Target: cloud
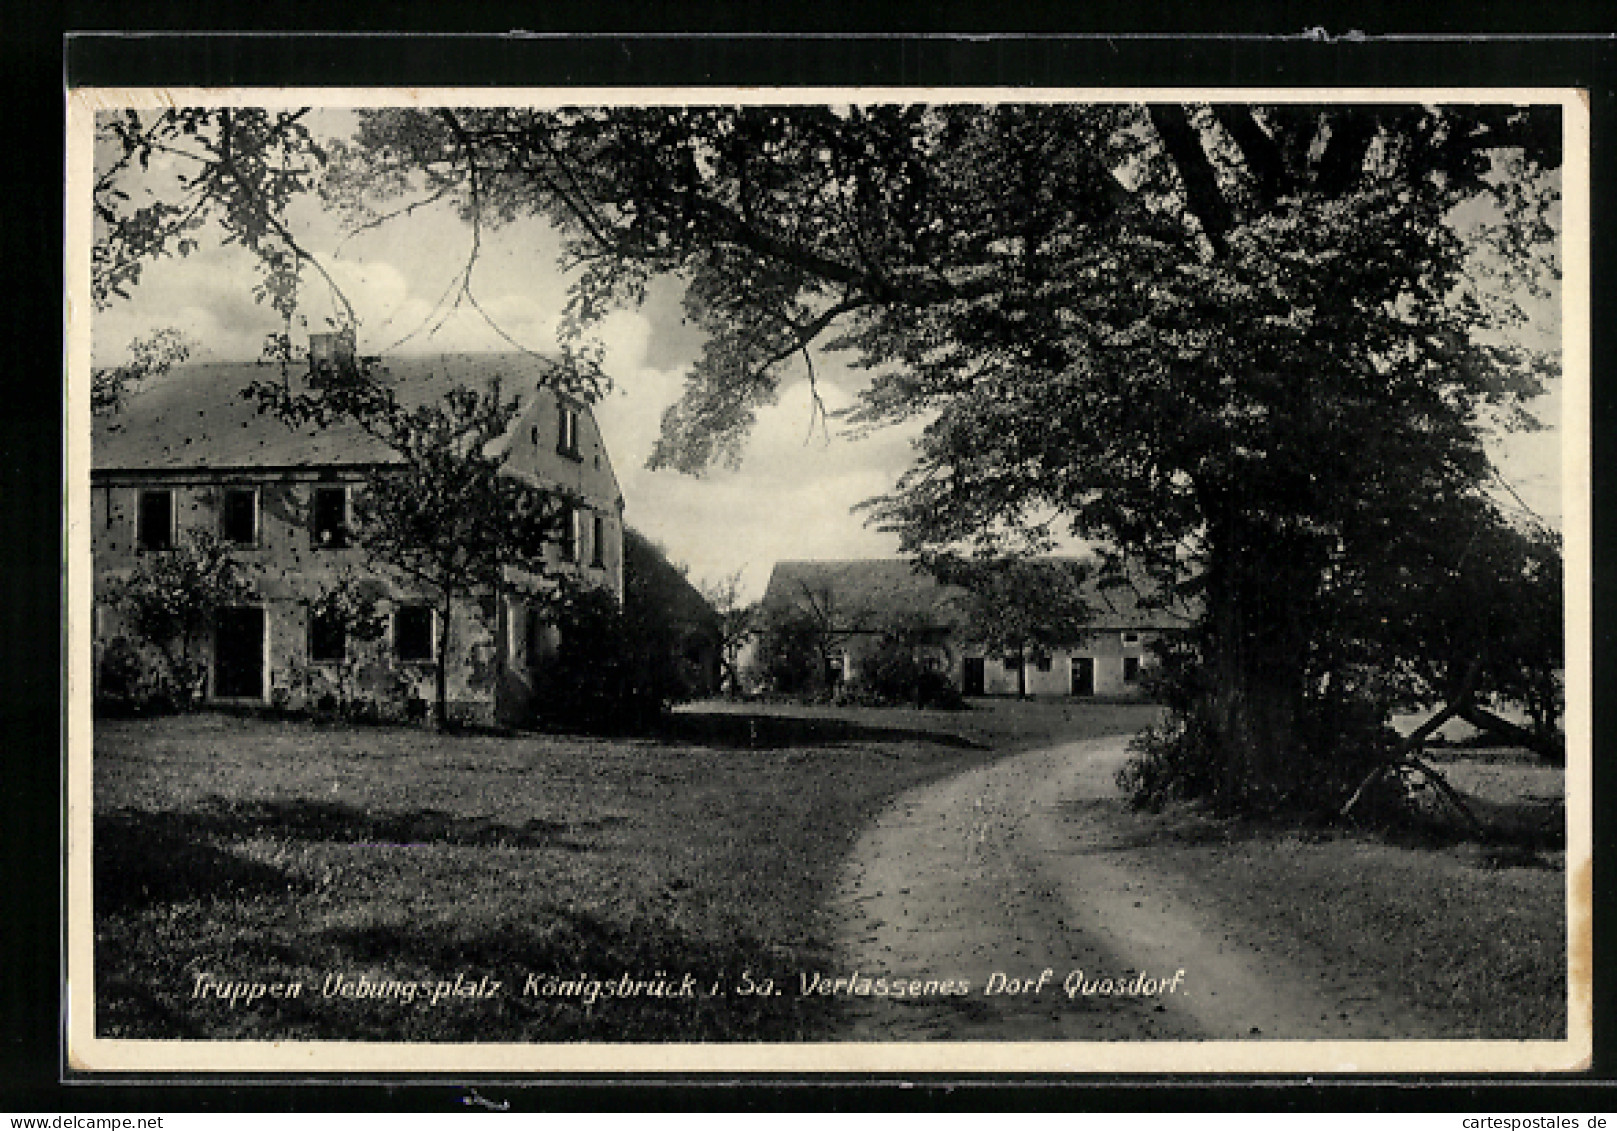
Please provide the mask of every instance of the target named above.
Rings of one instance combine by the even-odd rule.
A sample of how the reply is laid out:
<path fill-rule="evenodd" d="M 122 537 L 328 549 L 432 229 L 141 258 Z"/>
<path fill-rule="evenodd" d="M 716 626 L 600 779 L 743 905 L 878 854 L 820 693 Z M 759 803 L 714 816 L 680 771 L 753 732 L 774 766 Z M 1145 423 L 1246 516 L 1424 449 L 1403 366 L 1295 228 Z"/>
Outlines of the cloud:
<path fill-rule="evenodd" d="M 699 478 L 671 471 L 650 471 L 644 466 L 659 432 L 661 412 L 680 395 L 684 372 L 643 367 L 620 378 L 619 388 L 595 409 L 627 501 L 626 521 L 664 547 L 673 559 L 687 565 L 694 580 L 714 580 L 742 569 L 744 590 L 760 596 L 774 562 L 794 558 L 845 558 L 895 555 L 898 549 L 897 537 L 871 529 L 851 508 L 870 497 L 890 491 L 911 456 L 907 441 L 915 429 L 894 429 L 857 442 L 838 435 L 833 422 L 829 441 L 818 429 L 805 444 L 812 402 L 806 384 L 790 385 L 777 404 L 762 410 L 738 468 L 716 468 Z M 636 352 L 653 323 L 629 314 L 617 325 L 611 339 L 626 358 Z M 852 402 L 847 391 L 826 388 L 827 407 L 834 410 Z M 654 347 L 641 356 L 656 356 Z"/>

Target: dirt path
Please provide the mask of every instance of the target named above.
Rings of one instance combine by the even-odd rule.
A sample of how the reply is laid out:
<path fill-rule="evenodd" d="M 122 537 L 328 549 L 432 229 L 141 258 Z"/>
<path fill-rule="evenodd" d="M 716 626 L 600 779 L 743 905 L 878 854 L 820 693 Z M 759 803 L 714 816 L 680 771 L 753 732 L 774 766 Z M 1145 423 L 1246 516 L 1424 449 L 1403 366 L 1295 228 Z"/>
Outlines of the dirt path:
<path fill-rule="evenodd" d="M 1125 756 L 1126 738 L 1102 738 L 1022 754 L 905 795 L 858 841 L 832 910 L 843 927 L 838 950 L 846 966 L 827 975 L 970 981 L 968 995 L 914 999 L 844 994 L 855 1040 L 1048 1040 L 1412 1038 L 1440 1035 L 1386 994 L 1329 969 L 1309 968 L 1246 941 L 1218 907 L 1154 865 L 1149 848 L 1130 847 L 1115 802 L 1114 773 Z"/>

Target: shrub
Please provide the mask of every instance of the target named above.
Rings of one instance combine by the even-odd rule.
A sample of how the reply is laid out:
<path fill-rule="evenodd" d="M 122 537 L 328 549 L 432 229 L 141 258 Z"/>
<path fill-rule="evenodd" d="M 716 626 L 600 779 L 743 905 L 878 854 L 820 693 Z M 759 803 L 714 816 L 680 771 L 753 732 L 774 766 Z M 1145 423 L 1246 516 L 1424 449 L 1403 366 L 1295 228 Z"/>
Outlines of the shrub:
<path fill-rule="evenodd" d="M 1299 770 L 1282 796 L 1231 796 L 1224 733 L 1209 715 L 1214 698 L 1210 682 L 1192 649 L 1167 643 L 1158 647 L 1159 664 L 1150 672 L 1148 690 L 1168 708 L 1167 721 L 1140 734 L 1131 745 L 1131 758 L 1116 774 L 1119 787 L 1136 807 L 1155 810 L 1174 800 L 1204 800 L 1223 810 L 1278 809 L 1324 814 L 1336 812 L 1375 766 L 1389 759 L 1400 738 L 1387 724 L 1385 704 L 1368 692 L 1308 698 L 1297 717 L 1292 743 Z"/>
<path fill-rule="evenodd" d="M 886 636 L 864 669 L 861 684 L 878 704 L 908 704 L 918 708 L 957 709 L 964 707 L 964 699 L 947 675 L 931 667 L 903 642 Z"/>
<path fill-rule="evenodd" d="M 543 722 L 595 730 L 639 729 L 653 722 L 676 695 L 680 684 L 671 656 L 661 646 L 640 647 L 626 627 L 623 614 L 611 592 L 564 582 L 552 601 L 548 619 L 559 631 L 560 641 L 555 654 L 539 661 L 534 668 L 536 714 Z"/>
<path fill-rule="evenodd" d="M 103 649 L 97 668 L 95 712 L 107 715 L 140 715 L 173 713 L 181 708 L 181 697 L 173 684 L 166 667 L 153 663 L 149 654 L 134 642 L 124 637 L 115 637 Z"/>

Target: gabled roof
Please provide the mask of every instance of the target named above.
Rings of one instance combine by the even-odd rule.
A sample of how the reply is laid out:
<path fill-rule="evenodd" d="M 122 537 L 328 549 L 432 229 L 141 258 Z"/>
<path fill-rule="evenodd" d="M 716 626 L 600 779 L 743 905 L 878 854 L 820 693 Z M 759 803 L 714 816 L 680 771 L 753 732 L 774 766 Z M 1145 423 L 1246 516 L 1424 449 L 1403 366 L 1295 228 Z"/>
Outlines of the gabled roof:
<path fill-rule="evenodd" d="M 93 418 L 91 463 L 95 471 L 177 471 L 197 469 L 361 466 L 395 461 L 396 455 L 351 423 L 337 423 L 325 429 L 292 430 L 275 416 L 259 413 L 256 402 L 241 395 L 251 382 L 280 380 L 278 365 L 252 362 L 219 362 L 181 365 L 128 398 L 121 411 Z M 378 365 L 377 375 L 407 407 L 424 404 L 459 384 L 483 390 L 497 377 L 505 394 L 523 398 L 534 395 L 545 367 L 542 358 L 516 353 L 450 354 L 388 358 Z M 302 382 L 306 371 L 296 365 L 287 379 Z"/>
<path fill-rule="evenodd" d="M 959 587 L 942 585 L 930 574 L 916 570 L 908 559 L 811 560 L 781 561 L 774 567 L 761 604 L 768 610 L 784 610 L 823 600 L 827 593 L 839 629 L 878 631 L 895 616 L 923 616 L 939 627 L 966 628 L 968 621 L 962 603 L 965 593 Z M 1085 585 L 1085 595 L 1094 611 L 1091 627 L 1098 630 L 1135 629 L 1173 629 L 1186 627 L 1186 618 L 1169 610 L 1141 606 L 1139 591 L 1130 586 L 1100 588 L 1093 579 Z"/>

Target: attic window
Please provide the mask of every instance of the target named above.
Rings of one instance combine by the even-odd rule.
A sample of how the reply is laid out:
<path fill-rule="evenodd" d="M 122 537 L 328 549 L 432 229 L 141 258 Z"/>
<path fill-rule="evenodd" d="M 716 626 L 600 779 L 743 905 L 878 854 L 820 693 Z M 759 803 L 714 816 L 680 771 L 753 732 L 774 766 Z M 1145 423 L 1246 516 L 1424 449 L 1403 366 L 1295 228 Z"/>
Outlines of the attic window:
<path fill-rule="evenodd" d="M 348 547 L 347 500 L 347 487 L 319 487 L 314 490 L 314 518 L 313 543 L 316 548 L 339 549 Z"/>
<path fill-rule="evenodd" d="M 576 460 L 580 458 L 578 434 L 579 416 L 577 408 L 562 401 L 558 405 L 558 434 L 557 453 Z"/>
<path fill-rule="evenodd" d="M 149 551 L 166 550 L 172 548 L 174 540 L 174 513 L 172 492 L 166 489 L 140 491 L 137 515 L 137 544 L 140 549 Z"/>
<path fill-rule="evenodd" d="M 1123 646 L 1136 646 L 1140 644 L 1141 637 L 1139 632 L 1123 632 L 1121 636 Z"/>

